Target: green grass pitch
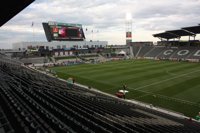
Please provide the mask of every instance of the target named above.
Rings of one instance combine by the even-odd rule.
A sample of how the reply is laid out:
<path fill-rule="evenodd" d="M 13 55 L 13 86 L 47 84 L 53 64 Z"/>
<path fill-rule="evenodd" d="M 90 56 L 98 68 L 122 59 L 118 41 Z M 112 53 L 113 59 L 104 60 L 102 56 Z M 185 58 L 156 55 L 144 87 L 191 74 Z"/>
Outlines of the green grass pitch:
<path fill-rule="evenodd" d="M 182 113 L 187 116 L 192 117 L 196 116 L 200 110 L 200 64 L 196 63 L 165 61 L 142 60 L 125 60 L 121 61 L 115 61 L 99 64 L 86 64 L 73 66 L 57 67 L 51 68 L 58 73 L 56 74 L 61 78 L 67 79 L 69 77 L 74 77 L 76 80 L 76 82 L 89 86 L 91 86 L 100 90 L 114 95 L 119 89 L 122 89 L 122 85 L 126 84 L 129 92 L 125 97 L 129 99 L 133 99 L 147 103 L 153 104 L 153 105 L 171 110 Z"/>

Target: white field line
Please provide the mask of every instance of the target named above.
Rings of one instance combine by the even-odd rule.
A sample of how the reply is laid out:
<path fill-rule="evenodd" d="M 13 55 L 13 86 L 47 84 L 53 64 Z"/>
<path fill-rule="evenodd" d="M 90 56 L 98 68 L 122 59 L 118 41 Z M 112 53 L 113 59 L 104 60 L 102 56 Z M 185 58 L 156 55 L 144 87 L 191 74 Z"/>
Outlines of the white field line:
<path fill-rule="evenodd" d="M 172 73 L 167 70 L 166 73 L 170 75 L 177 76 L 177 74 Z"/>
<path fill-rule="evenodd" d="M 151 92 L 147 91 L 137 90 L 137 91 L 145 93 L 145 94 L 134 98 L 137 99 L 150 95 L 152 95 L 156 98 L 157 96 L 157 98 L 161 98 L 167 100 L 171 100 L 182 103 L 187 104 L 198 107 L 200 107 L 200 104 L 193 102 L 181 99 L 177 98 L 170 97 L 163 95 L 158 94 Z"/>
<path fill-rule="evenodd" d="M 167 79 L 156 82 L 146 85 L 140 87 L 133 89 L 135 88 L 131 88 L 129 89 L 140 90 L 142 89 L 150 86 L 155 85 L 168 81 L 178 78 L 186 76 L 193 73 L 200 72 L 200 70 L 196 70 L 198 71 L 194 71 L 187 73 L 186 73 L 172 77 Z"/>
<path fill-rule="evenodd" d="M 136 99 L 141 98 L 149 95 L 152 95 L 147 92 L 148 93 L 137 97 L 134 98 Z M 152 94 L 153 94 L 153 93 L 152 92 Z"/>
<path fill-rule="evenodd" d="M 177 76 L 179 74 L 171 73 L 170 71 L 166 70 L 166 73 L 173 76 Z M 194 77 L 192 76 L 187 76 L 189 75 L 185 76 L 186 77 Z"/>

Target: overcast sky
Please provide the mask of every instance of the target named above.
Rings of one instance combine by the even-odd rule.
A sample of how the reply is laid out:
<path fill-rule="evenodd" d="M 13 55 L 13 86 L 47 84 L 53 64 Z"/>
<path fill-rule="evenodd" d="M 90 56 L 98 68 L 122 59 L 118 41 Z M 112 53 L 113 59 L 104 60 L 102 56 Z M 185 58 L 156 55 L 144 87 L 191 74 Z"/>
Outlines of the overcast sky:
<path fill-rule="evenodd" d="M 42 22 L 55 21 L 67 23 L 79 23 L 83 25 L 83 29 L 89 29 L 85 32 L 86 40 L 91 40 L 108 41 L 109 44 L 125 44 L 125 22 L 126 12 L 131 13 L 132 17 L 132 21 L 133 41 L 159 41 L 151 35 L 168 30 L 172 30 L 179 29 L 183 27 L 194 26 L 200 24 L 200 0 L 75 0 L 37 0 L 34 2 L 14 17 L 4 25 L 0 29 L 0 48 L 12 48 L 12 43 L 16 42 L 27 41 L 47 41 L 44 32 L 42 25 Z M 33 27 L 31 27 L 32 22 L 34 23 Z M 92 35 L 92 30 L 94 31 Z"/>

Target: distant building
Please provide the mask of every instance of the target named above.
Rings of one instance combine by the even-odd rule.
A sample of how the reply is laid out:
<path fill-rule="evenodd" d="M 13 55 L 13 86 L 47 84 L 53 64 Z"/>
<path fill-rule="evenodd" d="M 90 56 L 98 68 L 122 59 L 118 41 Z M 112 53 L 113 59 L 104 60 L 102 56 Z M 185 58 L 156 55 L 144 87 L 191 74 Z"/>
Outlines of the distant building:
<path fill-rule="evenodd" d="M 42 48 L 52 50 L 57 49 L 61 49 L 68 50 L 76 48 L 74 49 L 79 49 L 96 48 L 103 48 L 107 46 L 108 44 L 108 42 L 106 41 L 59 41 L 61 42 L 58 41 L 54 42 L 23 42 L 13 43 L 12 46 L 13 50 L 22 50 L 35 49 L 39 49 L 39 47 L 44 47 Z"/>

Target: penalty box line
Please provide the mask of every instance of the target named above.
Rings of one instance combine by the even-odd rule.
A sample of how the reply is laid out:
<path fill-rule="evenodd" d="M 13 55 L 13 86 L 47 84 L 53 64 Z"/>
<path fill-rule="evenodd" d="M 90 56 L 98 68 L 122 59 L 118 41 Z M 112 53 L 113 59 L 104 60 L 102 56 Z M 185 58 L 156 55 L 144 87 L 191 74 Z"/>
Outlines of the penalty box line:
<path fill-rule="evenodd" d="M 150 86 L 155 85 L 168 81 L 178 78 L 186 76 L 193 73 L 200 72 L 200 70 L 196 70 L 198 71 L 194 71 L 187 73 L 178 75 L 174 77 L 163 80 L 156 82 L 146 85 L 139 87 L 138 87 L 134 89 L 135 88 L 131 88 L 129 89 L 140 90 L 142 89 Z"/>

